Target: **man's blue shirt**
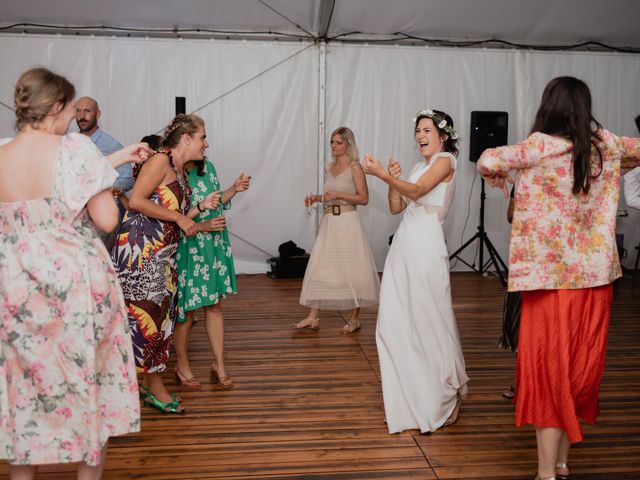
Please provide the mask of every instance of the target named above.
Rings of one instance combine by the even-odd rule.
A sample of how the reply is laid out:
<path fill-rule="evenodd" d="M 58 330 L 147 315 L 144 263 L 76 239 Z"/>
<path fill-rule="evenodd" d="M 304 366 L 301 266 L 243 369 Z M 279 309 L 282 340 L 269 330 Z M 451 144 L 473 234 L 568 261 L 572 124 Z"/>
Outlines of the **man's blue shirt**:
<path fill-rule="evenodd" d="M 123 147 L 120 143 L 107 133 L 98 128 L 90 137 L 90 138 L 103 155 L 107 156 Z M 119 176 L 114 183 L 113 187 L 118 189 L 123 192 L 130 190 L 133 186 L 132 166 L 129 162 L 117 168 Z"/>

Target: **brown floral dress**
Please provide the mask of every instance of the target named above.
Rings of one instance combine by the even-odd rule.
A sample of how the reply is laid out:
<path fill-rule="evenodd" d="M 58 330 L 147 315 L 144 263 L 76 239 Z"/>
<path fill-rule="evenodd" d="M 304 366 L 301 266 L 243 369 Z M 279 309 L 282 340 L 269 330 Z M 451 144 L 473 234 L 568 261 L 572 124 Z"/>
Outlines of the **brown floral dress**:
<path fill-rule="evenodd" d="M 118 273 L 127 307 L 137 371 L 148 373 L 163 372 L 166 368 L 177 311 L 177 278 L 175 257 L 180 237 L 180 229 L 177 224 L 149 217 L 130 208 L 125 215 L 122 228 L 112 251 L 112 260 Z M 149 199 L 167 209 L 184 212 L 188 209 L 188 198 L 178 179 L 170 184 L 158 186 Z"/>

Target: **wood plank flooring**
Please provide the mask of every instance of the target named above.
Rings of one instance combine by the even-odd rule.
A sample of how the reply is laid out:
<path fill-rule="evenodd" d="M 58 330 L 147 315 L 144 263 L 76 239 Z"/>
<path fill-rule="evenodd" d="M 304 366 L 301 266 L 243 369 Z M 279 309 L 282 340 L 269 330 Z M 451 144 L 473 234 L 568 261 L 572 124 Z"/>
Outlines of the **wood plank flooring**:
<path fill-rule="evenodd" d="M 379 479 L 533 479 L 537 465 L 533 428 L 515 428 L 512 404 L 500 394 L 514 380 L 515 356 L 495 347 L 500 327 L 503 290 L 497 280 L 470 273 L 453 273 L 452 292 L 470 382 L 468 399 L 462 405 L 458 423 L 426 436 L 414 431 L 389 436 L 385 427 L 374 334 L 376 308 L 362 310 L 363 330 L 350 336 L 338 333 L 344 321 L 339 312 L 323 311 L 320 331 L 295 332 L 286 325 L 304 317 L 306 310 L 297 303 L 301 280 L 274 280 L 264 276 L 242 276 L 237 279 L 240 293 L 224 302 L 227 368 L 237 386 L 231 391 L 212 390 L 207 374 L 211 360 L 202 322 L 195 326 L 190 346 L 196 375 L 204 384 L 202 391 L 181 391 L 188 414 L 173 417 L 143 406 L 142 432 L 111 440 L 104 478 L 157 480 L 182 479 L 302 479 L 325 480 Z M 632 292 L 628 278 L 616 284 L 607 363 L 601 391 L 601 415 L 596 425 L 585 425 L 586 440 L 572 449 L 572 480 L 640 479 L 640 287 Z M 73 479 L 72 467 L 42 467 L 37 479 Z M 8 478 L 8 465 L 0 462 L 0 478 Z M 173 358 L 164 379 L 172 386 Z"/>

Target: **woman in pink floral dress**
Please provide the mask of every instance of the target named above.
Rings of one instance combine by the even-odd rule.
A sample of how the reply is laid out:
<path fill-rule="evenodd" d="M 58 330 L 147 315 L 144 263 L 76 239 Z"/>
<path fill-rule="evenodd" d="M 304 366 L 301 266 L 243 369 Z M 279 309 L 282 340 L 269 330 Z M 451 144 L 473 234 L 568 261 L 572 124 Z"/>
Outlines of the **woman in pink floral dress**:
<path fill-rule="evenodd" d="M 558 77 L 546 85 L 530 137 L 518 144 L 485 151 L 478 162 L 478 170 L 491 185 L 504 187 L 509 171 L 516 170 L 515 204 L 510 243 L 509 274 L 509 291 L 522 291 L 521 315 L 516 378 L 516 425 L 535 424 L 538 452 L 538 479 L 565 478 L 569 477 L 568 460 L 570 444 L 584 439 L 579 420 L 594 423 L 599 411 L 598 391 L 604 368 L 607 336 L 613 293 L 612 282 L 621 275 L 615 240 L 615 226 L 621 167 L 635 165 L 640 158 L 640 139 L 619 137 L 604 129 L 592 118 L 590 91 L 585 83 L 573 77 Z"/>
<path fill-rule="evenodd" d="M 93 225 L 107 232 L 116 227 L 118 211 L 109 188 L 117 176 L 114 166 L 146 156 L 146 144 L 131 145 L 105 159 L 88 137 L 78 134 L 65 134 L 75 113 L 74 88 L 66 79 L 43 68 L 28 70 L 18 80 L 15 91 L 17 136 L 0 147 L 0 457 L 11 462 L 11 479 L 30 479 L 35 476 L 37 465 L 79 462 L 78 479 L 95 479 L 101 476 L 108 437 L 139 431 L 139 402 L 131 341 L 128 333 L 124 303 L 110 257 L 95 232 Z"/>

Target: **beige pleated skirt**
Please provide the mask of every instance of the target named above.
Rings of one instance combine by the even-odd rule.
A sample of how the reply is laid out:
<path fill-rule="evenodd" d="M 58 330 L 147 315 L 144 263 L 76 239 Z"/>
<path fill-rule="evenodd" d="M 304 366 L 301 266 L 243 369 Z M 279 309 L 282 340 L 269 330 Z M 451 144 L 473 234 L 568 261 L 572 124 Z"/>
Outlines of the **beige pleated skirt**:
<path fill-rule="evenodd" d="M 352 211 L 344 211 L 339 215 L 334 215 L 330 212 L 324 214 L 305 274 L 299 302 L 303 305 L 314 308 L 345 310 L 378 304 L 380 284 L 379 278 L 372 254 L 357 210 Z"/>

